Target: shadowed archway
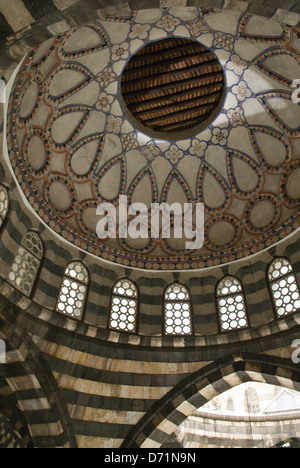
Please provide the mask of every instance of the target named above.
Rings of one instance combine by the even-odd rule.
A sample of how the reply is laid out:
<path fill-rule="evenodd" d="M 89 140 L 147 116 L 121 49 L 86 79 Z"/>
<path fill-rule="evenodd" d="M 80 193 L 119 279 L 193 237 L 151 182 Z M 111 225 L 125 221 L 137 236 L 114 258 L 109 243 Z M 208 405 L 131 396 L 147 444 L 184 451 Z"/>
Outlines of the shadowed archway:
<path fill-rule="evenodd" d="M 21 319 L 18 312 L 7 303 L 5 308 L 0 306 L 0 338 L 6 342 L 6 362 L 0 366 L 0 378 L 3 383 L 2 386 L 10 389 L 10 393 L 23 418 L 23 425 L 28 427 L 34 447 L 63 447 L 78 448 L 71 419 L 66 405 L 49 366 L 43 355 L 38 349 L 29 333 L 23 328 Z M 1 401 L 1 387 L 0 389 L 0 405 Z"/>
<path fill-rule="evenodd" d="M 300 390 L 300 371 L 299 366 L 293 364 L 291 360 L 269 356 L 243 353 L 238 355 L 231 355 L 216 364 L 210 364 L 193 374 L 178 385 L 162 399 L 154 405 L 141 420 L 123 443 L 122 448 L 156 448 L 161 447 L 183 422 L 198 409 L 215 397 L 235 386 L 245 382 L 253 381 L 266 383 L 287 388 L 298 391 Z"/>

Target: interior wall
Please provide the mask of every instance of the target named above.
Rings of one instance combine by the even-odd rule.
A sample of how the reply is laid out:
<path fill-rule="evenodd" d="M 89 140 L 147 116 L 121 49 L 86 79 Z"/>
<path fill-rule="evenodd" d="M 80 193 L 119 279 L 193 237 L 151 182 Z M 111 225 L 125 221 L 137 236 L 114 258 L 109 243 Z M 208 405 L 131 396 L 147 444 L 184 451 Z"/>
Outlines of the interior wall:
<path fill-rule="evenodd" d="M 20 194 L 5 167 L 0 166 L 0 180 L 10 187 L 10 211 L 1 231 L 0 327 L 1 335 L 11 352 L 7 364 L 1 367 L 1 376 L 6 383 L 3 392 L 5 398 L 14 396 L 28 426 L 35 447 L 62 447 L 66 446 L 99 447 L 141 446 L 144 442 L 153 447 L 161 445 L 167 437 L 199 403 L 207 401 L 214 395 L 247 377 L 260 380 L 268 380 L 277 385 L 289 385 L 299 390 L 299 369 L 291 361 L 293 341 L 299 337 L 299 313 L 275 322 L 266 279 L 266 267 L 276 255 L 284 255 L 292 261 L 300 284 L 300 264 L 299 241 L 296 234 L 266 251 L 242 261 L 200 272 L 170 272 L 158 275 L 106 264 L 55 237 L 22 203 Z M 5 12 L 1 10 L 2 31 L 8 31 L 1 44 L 5 50 L 0 67 L 14 66 L 28 49 L 67 27 L 91 21 L 99 8 L 113 14 L 115 6 L 103 1 L 84 1 L 55 0 L 43 3 L 42 9 L 34 8 L 35 1 L 21 2 L 35 19 L 20 30 L 11 30 Z M 32 300 L 24 296 L 5 281 L 21 238 L 28 229 L 38 229 L 45 247 L 45 257 Z M 244 285 L 251 329 L 219 336 L 214 295 L 216 282 L 228 273 L 238 277 Z M 161 338 L 162 320 L 162 293 L 165 286 L 174 281 L 180 281 L 190 288 L 194 309 L 196 337 L 180 339 Z M 53 312 L 64 269 L 68 261 L 77 257 L 86 264 L 91 274 L 89 297 L 84 322 L 76 322 Z M 140 336 L 110 332 L 107 328 L 109 302 L 113 283 L 122 276 L 129 276 L 140 288 Z M 235 9 L 246 3 L 248 11 L 273 16 L 283 2 L 210 2 L 202 0 L 201 5 L 222 7 L 231 4 Z M 118 11 L 128 15 L 133 8 L 158 6 L 158 2 L 117 2 Z M 293 14 L 300 14 L 298 1 L 287 3 Z M 147 439 L 157 427 L 157 433 Z M 178 405 L 189 404 L 178 410 Z M 255 355 L 251 362 L 249 354 Z"/>

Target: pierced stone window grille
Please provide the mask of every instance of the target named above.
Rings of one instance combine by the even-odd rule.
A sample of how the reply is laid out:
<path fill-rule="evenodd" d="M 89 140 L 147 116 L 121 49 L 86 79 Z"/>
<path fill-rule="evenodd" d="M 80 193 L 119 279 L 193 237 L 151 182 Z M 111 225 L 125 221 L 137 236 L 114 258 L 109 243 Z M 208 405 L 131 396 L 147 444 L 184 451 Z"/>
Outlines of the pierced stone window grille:
<path fill-rule="evenodd" d="M 192 335 L 192 322 L 190 293 L 186 287 L 179 283 L 175 283 L 167 287 L 164 296 L 164 318 L 165 334 L 168 335 L 179 336 Z"/>
<path fill-rule="evenodd" d="M 137 329 L 138 298 L 138 290 L 135 284 L 128 279 L 122 279 L 115 284 L 113 288 L 111 302 L 111 307 L 109 323 L 109 328 L 113 330 L 132 333 L 136 333 Z"/>
<path fill-rule="evenodd" d="M 242 286 L 239 280 L 231 276 L 227 276 L 220 281 L 217 286 L 217 301 L 221 331 L 224 332 L 240 329 L 248 327 L 248 323 L 245 300 Z"/>
<path fill-rule="evenodd" d="M 5 187 L 1 185 L 0 186 L 0 229 L 7 215 L 9 207 L 9 200 L 8 193 Z"/>
<path fill-rule="evenodd" d="M 268 278 L 272 295 L 272 296 L 276 311 L 278 317 L 282 317 L 294 312 L 300 308 L 300 297 L 299 290 L 293 268 L 290 262 L 284 258 L 276 258 L 270 265 L 268 271 Z"/>
<path fill-rule="evenodd" d="M 8 277 L 9 282 L 20 291 L 27 296 L 31 295 L 33 286 L 35 282 L 40 266 L 44 251 L 41 239 L 37 233 L 30 231 L 23 236 L 21 244 L 16 255 Z"/>
<path fill-rule="evenodd" d="M 67 265 L 62 282 L 62 283 L 56 308 L 56 311 L 78 320 L 82 319 L 87 295 L 89 280 L 89 275 L 85 266 L 80 261 L 74 261 Z"/>

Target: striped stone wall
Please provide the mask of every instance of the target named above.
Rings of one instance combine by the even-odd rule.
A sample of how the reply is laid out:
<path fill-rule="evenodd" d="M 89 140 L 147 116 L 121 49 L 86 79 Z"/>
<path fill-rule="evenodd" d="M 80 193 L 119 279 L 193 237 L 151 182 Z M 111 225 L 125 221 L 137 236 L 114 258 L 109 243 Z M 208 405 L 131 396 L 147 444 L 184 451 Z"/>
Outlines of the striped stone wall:
<path fill-rule="evenodd" d="M 7 380 L 2 375 L 3 366 L 0 366 L 0 422 L 0 448 L 32 448 L 33 446 L 32 441 L 25 418 L 18 406 L 18 401 L 13 389 L 11 389 Z M 7 353 L 7 363 L 12 353 L 8 348 Z"/>
<path fill-rule="evenodd" d="M 46 311 L 35 317 L 32 308 L 24 311 L 25 303 L 17 293 L 13 292 L 10 301 L 1 296 L 0 317 L 0 336 L 6 343 L 9 350 L 7 362 L 0 366 L 1 375 L 17 401 L 27 422 L 33 445 L 37 447 L 102 447 L 106 448 L 131 447 L 160 447 L 187 417 L 212 398 L 235 385 L 250 380 L 261 381 L 300 390 L 300 380 L 299 367 L 291 362 L 292 343 L 299 335 L 299 326 L 293 329 L 279 331 L 275 336 L 254 339 L 244 343 L 184 348 L 157 348 L 121 343 L 117 346 L 97 334 L 97 330 L 91 327 L 77 328 L 74 322 L 70 321 L 64 327 L 50 322 Z M 286 357 L 276 358 L 277 352 Z"/>
<path fill-rule="evenodd" d="M 246 352 L 239 355 L 232 355 L 204 367 L 192 375 L 171 391 L 146 414 L 139 423 L 129 434 L 121 447 L 159 448 L 168 442 L 169 438 L 185 420 L 199 408 L 218 395 L 243 382 L 256 381 L 284 386 L 296 390 L 300 388 L 299 383 L 300 373 L 296 365 L 291 365 L 289 361 L 281 358 L 276 358 L 264 355 L 253 355 Z"/>

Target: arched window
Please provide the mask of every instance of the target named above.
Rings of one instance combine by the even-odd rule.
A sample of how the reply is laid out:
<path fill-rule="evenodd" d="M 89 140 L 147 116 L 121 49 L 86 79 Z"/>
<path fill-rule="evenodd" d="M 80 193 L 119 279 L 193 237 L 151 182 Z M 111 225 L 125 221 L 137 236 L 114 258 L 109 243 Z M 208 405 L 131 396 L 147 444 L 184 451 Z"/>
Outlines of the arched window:
<path fill-rule="evenodd" d="M 217 301 L 221 330 L 224 332 L 244 328 L 248 326 L 248 322 L 245 302 L 242 285 L 241 285 L 240 281 L 233 277 L 227 276 L 218 283 L 216 292 L 217 296 Z"/>
<path fill-rule="evenodd" d="M 42 242 L 38 234 L 29 230 L 23 237 L 19 248 L 8 277 L 9 282 L 15 286 L 20 291 L 26 295 L 30 296 L 40 265 L 43 255 L 43 247 Z"/>
<path fill-rule="evenodd" d="M 175 283 L 168 286 L 164 294 L 164 330 L 166 335 L 170 335 L 179 336 L 192 334 L 192 325 L 191 306 L 190 293 L 186 287 L 179 283 Z"/>
<path fill-rule="evenodd" d="M 86 300 L 89 280 L 89 275 L 85 266 L 80 261 L 73 261 L 66 267 L 60 291 L 56 308 L 56 311 L 76 319 L 82 319 Z"/>
<path fill-rule="evenodd" d="M 0 227 L 1 227 L 3 223 L 8 212 L 9 204 L 9 200 L 8 193 L 6 189 L 3 185 L 0 185 Z"/>
<path fill-rule="evenodd" d="M 294 312 L 300 308 L 300 299 L 299 290 L 292 265 L 286 258 L 276 258 L 270 265 L 268 271 L 268 278 L 273 299 L 278 317 L 284 316 Z"/>
<path fill-rule="evenodd" d="M 123 331 L 131 333 L 136 333 L 137 327 L 138 296 L 138 290 L 135 284 L 128 279 L 120 279 L 114 286 L 112 291 L 111 306 L 109 325 L 110 329 L 119 331 Z"/>
<path fill-rule="evenodd" d="M 247 388 L 245 392 L 245 408 L 247 413 L 254 414 L 258 414 L 260 411 L 260 405 L 258 395 L 255 389 L 251 388 Z"/>

